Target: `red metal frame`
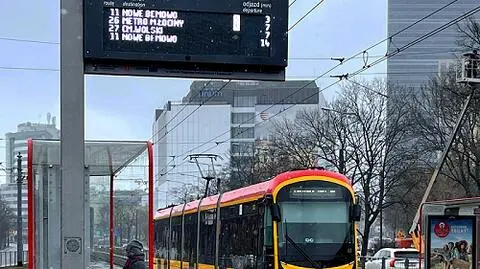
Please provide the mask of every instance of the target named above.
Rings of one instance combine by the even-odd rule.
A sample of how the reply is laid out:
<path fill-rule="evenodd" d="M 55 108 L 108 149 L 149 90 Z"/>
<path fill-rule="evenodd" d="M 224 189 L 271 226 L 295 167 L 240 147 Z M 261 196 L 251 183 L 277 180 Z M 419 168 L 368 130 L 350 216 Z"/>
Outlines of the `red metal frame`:
<path fill-rule="evenodd" d="M 27 189 L 28 189 L 27 193 L 28 209 L 28 236 L 27 234 L 28 240 L 28 263 L 27 265 L 29 269 L 35 269 L 35 233 L 36 235 L 35 227 L 34 192 L 33 163 L 33 140 L 28 138 L 27 143 Z"/>
<path fill-rule="evenodd" d="M 148 211 L 149 209 L 148 218 L 149 223 L 148 228 L 148 241 L 149 249 L 148 253 L 149 261 L 149 268 L 153 269 L 154 249 L 154 218 L 153 214 L 154 210 L 154 185 L 153 172 L 154 174 L 153 167 L 153 145 L 151 142 L 147 142 L 148 163 L 149 191 L 149 202 Z"/>
<path fill-rule="evenodd" d="M 291 171 L 282 173 L 268 181 L 223 193 L 221 199 L 221 203 L 226 203 L 238 200 L 247 199 L 251 197 L 262 196 L 266 194 L 271 194 L 274 189 L 283 182 L 293 178 L 308 176 L 321 176 L 328 177 L 342 181 L 350 185 L 351 187 L 351 181 L 343 175 L 332 171 L 313 169 L 307 170 Z M 202 200 L 202 207 L 214 206 L 217 204 L 218 194 L 213 196 L 207 197 Z M 194 210 L 198 208 L 200 200 L 189 202 L 185 207 L 185 211 Z M 170 214 L 170 208 L 157 211 L 154 218 L 165 217 Z M 178 205 L 172 208 L 172 214 L 182 212 L 183 208 L 183 205 Z"/>

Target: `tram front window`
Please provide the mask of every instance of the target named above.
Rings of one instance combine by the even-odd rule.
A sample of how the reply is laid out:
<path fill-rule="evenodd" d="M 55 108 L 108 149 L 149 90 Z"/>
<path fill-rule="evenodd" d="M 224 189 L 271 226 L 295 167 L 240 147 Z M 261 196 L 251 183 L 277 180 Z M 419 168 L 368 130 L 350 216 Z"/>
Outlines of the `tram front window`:
<path fill-rule="evenodd" d="M 279 192 L 278 201 L 281 211 L 282 221 L 278 223 L 279 253 L 281 262 L 304 267 L 319 268 L 340 266 L 354 261 L 354 236 L 353 223 L 350 219 L 350 213 L 351 197 L 345 188 L 325 182 L 302 182 L 283 189 Z"/>

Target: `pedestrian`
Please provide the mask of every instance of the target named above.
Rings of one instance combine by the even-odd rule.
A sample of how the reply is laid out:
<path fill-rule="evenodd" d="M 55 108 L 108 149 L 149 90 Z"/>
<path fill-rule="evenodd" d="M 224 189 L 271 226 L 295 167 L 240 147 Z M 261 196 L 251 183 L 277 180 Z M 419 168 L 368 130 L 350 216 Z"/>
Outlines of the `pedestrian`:
<path fill-rule="evenodd" d="M 126 247 L 127 260 L 123 269 L 146 269 L 145 260 L 145 256 L 143 246 L 143 244 L 137 240 L 132 240 Z"/>

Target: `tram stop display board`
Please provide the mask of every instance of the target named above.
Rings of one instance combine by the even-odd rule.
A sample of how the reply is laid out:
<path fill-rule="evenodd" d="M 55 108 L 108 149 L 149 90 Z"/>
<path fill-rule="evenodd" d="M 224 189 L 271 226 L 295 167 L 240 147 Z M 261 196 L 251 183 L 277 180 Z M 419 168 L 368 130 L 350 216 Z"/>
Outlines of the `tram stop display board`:
<path fill-rule="evenodd" d="M 84 53 L 85 73 L 92 74 L 158 76 L 177 77 L 239 79 L 258 80 L 285 80 L 285 69 L 287 65 L 288 43 L 287 35 L 288 21 L 288 0 L 231 0 L 227 1 L 209 0 L 108 0 L 104 1 L 92 0 L 84 0 Z"/>

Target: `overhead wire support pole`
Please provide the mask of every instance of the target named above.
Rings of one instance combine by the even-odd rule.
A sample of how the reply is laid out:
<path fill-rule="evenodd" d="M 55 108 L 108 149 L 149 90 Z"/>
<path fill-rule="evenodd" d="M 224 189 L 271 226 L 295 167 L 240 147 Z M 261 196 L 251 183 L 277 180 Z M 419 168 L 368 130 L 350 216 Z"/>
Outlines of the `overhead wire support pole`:
<path fill-rule="evenodd" d="M 416 231 L 418 227 L 417 227 L 420 217 L 421 219 L 420 212 L 421 205 L 425 203 L 430 193 L 434 183 L 436 180 L 442 168 L 446 158 L 449 152 L 457 134 L 460 128 L 467 110 L 470 104 L 475 92 L 475 88 L 476 87 L 472 86 L 471 92 L 468 97 L 463 107 L 460 115 L 456 123 L 456 125 L 450 137 L 447 145 L 443 152 L 441 157 L 427 186 L 427 188 L 423 196 L 413 222 L 413 224 L 409 232 L 412 233 Z"/>
<path fill-rule="evenodd" d="M 23 266 L 23 238 L 22 217 L 22 187 L 23 183 L 22 166 L 22 156 L 19 151 L 17 158 L 17 266 Z"/>

